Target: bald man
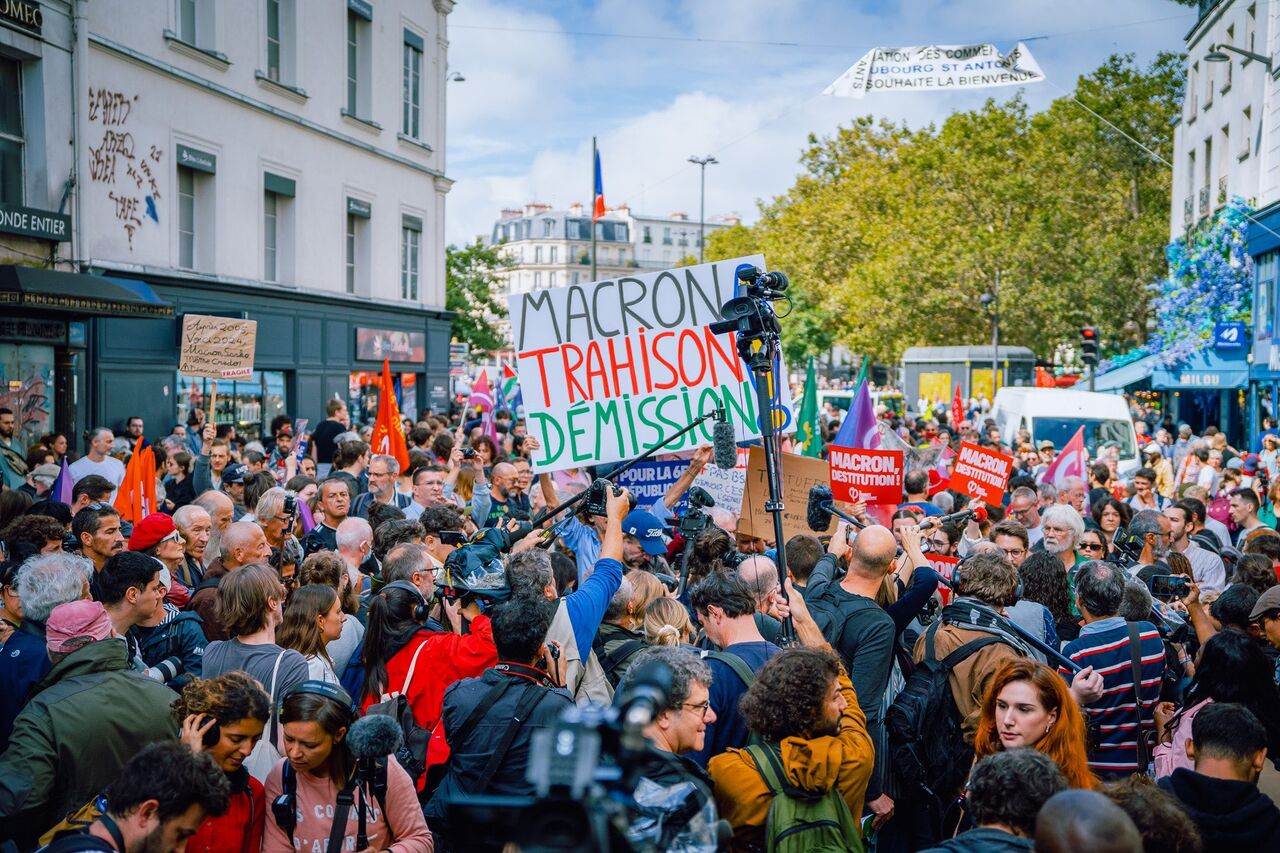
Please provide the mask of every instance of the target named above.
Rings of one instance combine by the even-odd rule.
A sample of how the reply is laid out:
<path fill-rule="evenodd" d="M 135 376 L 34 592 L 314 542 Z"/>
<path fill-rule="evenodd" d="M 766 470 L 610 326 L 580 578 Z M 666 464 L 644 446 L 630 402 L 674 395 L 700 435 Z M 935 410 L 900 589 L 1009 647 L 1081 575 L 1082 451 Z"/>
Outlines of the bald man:
<path fill-rule="evenodd" d="M 222 491 L 208 490 L 197 496 L 192 505 L 197 506 L 205 510 L 211 520 L 211 531 L 209 540 L 206 545 L 202 559 L 203 566 L 207 569 L 220 555 L 220 542 L 222 534 L 233 520 L 235 511 L 234 502 Z"/>
<path fill-rule="evenodd" d="M 335 536 L 338 553 L 346 565 L 351 582 L 356 590 L 363 592 L 368 588 L 369 581 L 364 575 L 373 575 L 378 569 L 378 562 L 372 554 L 373 536 L 372 526 L 365 519 L 353 516 L 345 519 L 339 524 Z"/>
<path fill-rule="evenodd" d="M 831 584 L 824 575 L 830 572 L 834 560 L 819 560 L 810 579 L 810 588 L 821 591 L 807 601 L 826 638 L 841 657 L 866 716 L 867 729 L 876 747 L 875 769 L 869 783 L 866 800 L 877 829 L 893 816 L 894 803 L 884 791 L 887 745 L 881 701 L 886 689 L 891 670 L 896 629 L 892 618 L 876 603 L 875 598 L 893 568 L 898 546 L 892 531 L 882 526 L 867 526 L 850 544 L 846 535 L 847 528 L 842 521 L 831 540 L 830 553 L 837 558 L 848 557 L 848 572 L 840 584 Z"/>
<path fill-rule="evenodd" d="M 219 557 L 208 567 L 204 580 L 197 586 L 190 605 L 202 618 L 206 636 L 210 641 L 231 639 L 217 616 L 215 607 L 216 591 L 222 577 L 243 566 L 254 563 L 266 563 L 270 555 L 270 546 L 261 527 L 249 520 L 230 523 L 221 536 Z"/>
<path fill-rule="evenodd" d="M 531 503 L 529 497 L 520 490 L 518 483 L 519 473 L 515 466 L 505 462 L 498 462 L 492 468 L 490 476 L 490 505 L 483 527 L 496 527 L 510 516 L 520 520 L 528 520 L 531 516 Z"/>
<path fill-rule="evenodd" d="M 1142 837 L 1130 817 L 1114 802 L 1104 795 L 1094 791 L 1074 789 L 1060 792 L 1049 799 L 1038 813 L 1035 823 L 1035 850 L 1047 853 L 1072 853 L 1086 849 L 1092 853 L 1140 853 L 1144 849 Z"/>

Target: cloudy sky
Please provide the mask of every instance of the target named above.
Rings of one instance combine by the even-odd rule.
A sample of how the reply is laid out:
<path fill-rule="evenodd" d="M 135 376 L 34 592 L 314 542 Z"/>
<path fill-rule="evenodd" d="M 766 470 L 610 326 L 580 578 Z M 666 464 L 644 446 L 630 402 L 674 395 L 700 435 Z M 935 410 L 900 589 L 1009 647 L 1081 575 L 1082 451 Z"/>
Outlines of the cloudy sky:
<path fill-rule="evenodd" d="M 1144 64 L 1160 50 L 1179 50 L 1196 13 L 1169 0 L 950 0 L 530 0 L 459 0 L 449 20 L 449 66 L 467 79 L 448 86 L 448 173 L 456 182 L 448 198 L 447 238 L 456 243 L 489 231 L 500 210 L 535 200 L 561 207 L 591 200 L 590 138 L 599 137 L 606 201 L 649 214 L 698 213 L 698 168 L 686 162 L 690 155 L 713 154 L 721 163 L 707 168 L 707 215 L 734 211 L 754 222 L 758 199 L 774 197 L 791 186 L 807 134 L 826 135 L 858 114 L 873 114 L 918 126 L 979 105 L 986 97 L 1011 97 L 1016 88 L 869 97 L 862 101 L 824 97 L 819 92 L 872 47 L 994 42 L 1002 51 L 1025 39 L 1048 79 L 1025 90 L 1032 107 L 1042 107 L 1115 52 L 1132 52 Z"/>

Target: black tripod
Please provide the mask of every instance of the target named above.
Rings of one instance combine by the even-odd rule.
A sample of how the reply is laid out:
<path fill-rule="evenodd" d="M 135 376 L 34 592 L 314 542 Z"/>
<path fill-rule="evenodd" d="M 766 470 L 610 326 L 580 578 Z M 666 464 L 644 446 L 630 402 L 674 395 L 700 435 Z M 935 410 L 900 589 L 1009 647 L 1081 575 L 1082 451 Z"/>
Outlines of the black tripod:
<path fill-rule="evenodd" d="M 722 308 L 723 321 L 711 325 L 712 333 L 736 332 L 738 353 L 751 371 L 754 380 L 768 492 L 764 510 L 772 515 L 781 593 L 784 601 L 788 600 L 785 584 L 787 576 L 783 519 L 784 504 L 781 498 L 781 454 L 780 439 L 774 419 L 773 402 L 778 395 L 779 377 L 775 368 L 780 356 L 780 325 L 771 303 L 776 298 L 788 298 L 783 294 L 789 283 L 784 273 L 763 273 L 756 267 L 744 264 L 736 268 L 736 278 L 745 285 L 746 294 L 729 300 Z M 777 644 L 785 647 L 796 640 L 792 621 L 789 617 L 784 621 Z"/>

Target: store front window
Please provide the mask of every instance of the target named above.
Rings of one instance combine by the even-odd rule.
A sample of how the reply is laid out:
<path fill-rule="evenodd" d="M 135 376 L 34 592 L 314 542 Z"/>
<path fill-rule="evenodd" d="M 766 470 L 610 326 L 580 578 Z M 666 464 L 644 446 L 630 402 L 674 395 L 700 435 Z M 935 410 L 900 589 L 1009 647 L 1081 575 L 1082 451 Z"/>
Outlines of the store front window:
<path fill-rule="evenodd" d="M 254 371 L 249 378 L 233 380 L 216 380 L 215 423 L 234 425 L 238 436 L 251 440 L 260 439 L 267 434 L 272 419 L 287 412 L 286 373 L 282 371 Z M 179 375 L 177 415 L 180 422 L 185 423 L 192 408 L 207 409 L 215 380 L 188 377 Z"/>
<path fill-rule="evenodd" d="M 379 384 L 381 375 L 381 371 L 362 371 L 351 373 L 349 383 L 349 399 L 348 404 L 353 423 L 366 424 L 373 424 L 376 419 L 379 401 Z M 401 415 L 416 421 L 418 415 L 416 386 L 418 375 L 414 373 L 391 373 L 397 402 Z"/>
<path fill-rule="evenodd" d="M 11 409 L 15 413 L 16 427 L 15 438 L 19 446 L 24 448 L 37 443 L 40 437 L 52 430 L 52 412 L 54 392 L 54 347 L 34 344 L 0 344 L 0 407 Z"/>

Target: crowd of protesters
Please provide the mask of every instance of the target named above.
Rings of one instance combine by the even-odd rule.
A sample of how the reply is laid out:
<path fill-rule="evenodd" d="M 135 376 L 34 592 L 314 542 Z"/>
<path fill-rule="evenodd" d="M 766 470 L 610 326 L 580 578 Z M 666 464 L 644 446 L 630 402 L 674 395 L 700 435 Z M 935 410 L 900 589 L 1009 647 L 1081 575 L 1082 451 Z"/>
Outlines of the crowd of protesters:
<path fill-rule="evenodd" d="M 466 805 L 492 796 L 536 810 L 562 808 L 539 776 L 540 735 L 587 706 L 618 706 L 654 666 L 667 673 L 667 686 L 643 729 L 645 748 L 601 753 L 628 785 L 614 831 L 649 849 L 763 851 L 767 849 L 1237 851 L 1280 849 L 1280 555 L 1270 475 L 1280 441 L 1270 432 L 1253 453 L 1228 448 L 1222 434 L 1143 429 L 1145 467 L 1121 473 L 1108 447 L 1098 448 L 1089 481 L 1044 479 L 1057 449 L 1023 437 L 1004 446 L 975 401 L 964 424 L 885 413 L 910 444 L 975 441 L 1018 460 L 1002 500 L 981 518 L 949 518 L 970 500 L 909 471 L 900 507 L 887 518 L 859 503 L 844 508 L 857 522 L 776 542 L 739 531 L 735 510 L 711 508 L 700 531 L 672 513 L 712 453 L 686 454 L 688 469 L 659 501 L 639 507 L 625 490 L 605 489 L 603 505 L 543 513 L 584 492 L 606 468 L 533 473 L 538 443 L 509 412 L 451 411 L 404 422 L 408 464 L 370 450 L 371 427 L 355 427 L 337 400 L 309 433 L 281 415 L 258 442 L 198 416 L 149 442 L 141 418 L 86 434 L 84 456 L 73 460 L 65 435 L 17 448 L 13 413 L 0 408 L 0 840 L 16 851 L 397 851 L 502 849 L 510 821 Z M 157 454 L 157 510 L 138 519 L 114 505 L 130 454 Z M 395 727 L 400 744 L 373 748 L 376 722 Z M 69 501 L 53 489 L 65 459 L 72 479 Z"/>

